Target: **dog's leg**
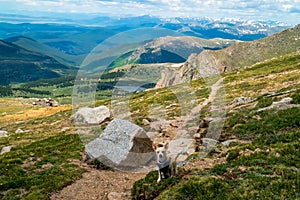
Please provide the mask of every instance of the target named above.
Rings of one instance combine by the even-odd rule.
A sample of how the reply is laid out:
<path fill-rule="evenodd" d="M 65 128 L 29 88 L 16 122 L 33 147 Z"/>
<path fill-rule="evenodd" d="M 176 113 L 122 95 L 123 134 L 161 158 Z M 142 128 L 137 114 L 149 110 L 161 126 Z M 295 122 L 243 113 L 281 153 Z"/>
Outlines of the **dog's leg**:
<path fill-rule="evenodd" d="M 161 180 L 161 172 L 159 168 L 158 171 L 158 178 L 157 182 L 158 184 Z"/>
<path fill-rule="evenodd" d="M 171 170 L 171 176 L 176 176 L 177 174 L 177 166 L 175 161 L 173 162 L 172 163 L 170 166 Z"/>

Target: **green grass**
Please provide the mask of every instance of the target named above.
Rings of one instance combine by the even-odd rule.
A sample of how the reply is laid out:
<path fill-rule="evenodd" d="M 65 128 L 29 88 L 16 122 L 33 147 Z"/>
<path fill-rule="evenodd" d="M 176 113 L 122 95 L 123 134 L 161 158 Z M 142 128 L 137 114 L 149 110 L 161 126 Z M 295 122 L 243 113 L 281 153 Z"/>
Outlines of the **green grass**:
<path fill-rule="evenodd" d="M 258 115 L 261 119 L 252 118 L 245 121 L 245 123 L 238 125 L 234 131 L 234 135 L 244 138 L 249 138 L 253 137 L 257 135 L 263 135 L 267 134 L 274 133 L 277 131 L 288 128 L 300 128 L 300 108 L 289 108 L 291 109 L 277 111 L 265 112 L 265 111 L 258 114 L 255 116 L 258 117 Z"/>
<path fill-rule="evenodd" d="M 138 181 L 133 185 L 132 192 L 132 199 L 137 200 L 155 199 L 161 192 L 169 187 L 173 186 L 174 184 L 178 183 L 179 179 L 175 177 L 171 177 L 163 181 L 164 182 L 157 183 L 158 173 L 157 171 L 153 171 L 149 173 L 148 173 L 145 178 Z"/>
<path fill-rule="evenodd" d="M 299 142 L 300 132 L 300 128 L 293 128 L 294 125 L 286 124 L 284 131 L 279 128 L 272 132 L 267 132 L 264 134 L 254 134 L 254 138 L 252 144 L 238 144 L 233 147 L 229 147 L 227 154 L 223 154 L 218 156 L 225 156 L 228 163 L 217 165 L 210 170 L 200 173 L 192 170 L 192 174 L 199 173 L 199 175 L 183 176 L 177 181 L 170 186 L 158 189 L 158 187 L 154 182 L 148 178 L 143 179 L 135 184 L 139 185 L 144 184 L 134 191 L 136 196 L 140 194 L 149 193 L 147 197 L 151 197 L 152 192 L 163 189 L 156 199 L 160 200 L 171 199 L 255 199 L 297 199 L 300 195 L 300 184 L 299 180 L 300 174 L 299 169 L 300 157 L 299 150 L 300 146 Z M 244 151 L 252 152 L 248 155 L 241 153 Z M 275 120 L 273 125 L 277 123 Z M 154 199 L 152 198 L 144 198 L 147 199 Z"/>
<path fill-rule="evenodd" d="M 211 177 L 196 177 L 196 176 L 182 182 L 169 190 L 163 192 L 157 199 L 158 200 L 170 200 L 193 199 L 198 200 L 211 199 L 228 199 L 229 194 L 233 191 L 229 184 L 225 181 L 221 181 L 215 178 Z"/>
<path fill-rule="evenodd" d="M 227 93 L 227 99 L 231 100 L 237 97 L 243 96 L 250 97 L 257 97 L 263 94 L 263 93 L 276 90 L 276 91 L 287 88 L 292 89 L 299 88 L 299 72 L 300 67 L 299 63 L 300 59 L 300 55 L 296 54 L 292 54 L 284 56 L 259 64 L 255 65 L 251 67 L 243 69 L 239 69 L 239 74 L 237 71 L 231 72 L 225 75 L 225 86 Z"/>
<path fill-rule="evenodd" d="M 253 67 L 241 70 L 239 74 L 231 73 L 224 75 L 225 81 L 226 94 L 229 100 L 239 96 L 254 97 L 253 101 L 247 104 L 231 108 L 233 112 L 227 113 L 223 130 L 220 137 L 221 141 L 233 138 L 250 140 L 251 144 L 244 144 L 239 142 L 222 148 L 221 153 L 214 154 L 210 157 L 215 159 L 225 158 L 227 163 L 217 165 L 209 170 L 200 169 L 196 167 L 185 175 L 179 177 L 180 179 L 167 187 L 161 188 L 148 179 L 142 179 L 138 184 L 140 189 L 134 191 L 135 196 L 147 193 L 149 198 L 144 199 L 153 199 L 151 195 L 157 196 L 156 199 L 253 199 L 295 199 L 300 198 L 300 184 L 299 180 L 300 174 L 299 169 L 300 157 L 299 150 L 300 146 L 299 142 L 300 132 L 300 107 L 295 107 L 282 110 L 269 110 L 257 112 L 258 109 L 268 107 L 274 102 L 286 97 L 293 97 L 292 104 L 299 104 L 299 79 L 295 76 L 291 77 L 295 71 L 298 72 L 299 68 L 299 56 L 287 56 L 279 59 L 270 61 L 264 64 L 260 64 Z M 204 82 L 193 82 L 195 88 L 198 88 L 199 94 L 206 95 L 205 90 L 202 90 Z M 156 98 L 160 95 L 160 89 L 152 93 L 156 92 Z M 206 115 L 209 110 L 203 110 L 201 114 Z M 139 98 L 146 97 L 147 93 L 139 96 Z M 188 162 L 197 161 L 196 157 Z M 271 77 L 271 79 L 265 80 L 265 76 Z M 169 91 L 162 90 L 165 94 Z M 274 88 L 274 86 L 278 83 L 278 87 Z M 274 93 L 264 94 L 270 91 Z M 156 191 L 160 191 L 159 195 Z"/>
<path fill-rule="evenodd" d="M 178 176 L 156 183 L 157 177 L 157 171 L 150 172 L 146 177 L 135 183 L 132 192 L 134 199 L 275 199 L 295 199 L 300 198 L 299 165 L 300 108 L 291 108 L 279 111 L 273 110 L 257 112 L 258 109 L 266 107 L 285 97 L 293 97 L 292 104 L 300 104 L 300 97 L 299 93 L 300 83 L 299 69 L 300 56 L 296 54 L 291 54 L 259 64 L 222 75 L 225 79 L 226 100 L 230 101 L 237 97 L 253 97 L 253 101 L 244 105 L 234 106 L 227 114 L 220 141 L 235 138 L 249 140 L 251 144 L 245 144 L 238 142 L 227 147 L 218 147 L 217 151 L 210 155 L 210 159 L 225 159 L 226 163 L 217 165 L 210 169 L 201 169 L 197 168 L 189 171 L 182 170 Z M 16 123 L 12 121 L 1 124 L 9 133 L 9 137 L 0 139 L 0 148 L 10 145 L 15 145 L 10 152 L 0 156 L 0 199 L 48 199 L 51 193 L 71 183 L 82 174 L 83 170 L 71 160 L 80 160 L 84 146 L 69 121 L 71 110 Z M 144 118 L 151 120 L 151 111 L 156 109 L 166 118 L 171 119 L 184 114 L 197 104 L 201 104 L 209 96 L 210 90 L 209 85 L 217 80 L 209 80 L 199 79 L 190 83 L 190 85 L 183 84 L 165 88 L 134 93 L 130 97 L 130 110 L 132 114 L 132 118 L 137 124 L 141 124 Z M 43 81 L 46 85 L 30 87 L 37 90 L 46 91 L 51 90 L 53 96 L 66 103 L 71 102 L 71 85 L 62 86 L 63 82 L 47 85 L 47 81 Z M 33 109 L 32 106 L 24 105 L 12 99 L 0 99 L 0 112 L 3 116 Z M 97 98 L 96 105 L 106 105 L 111 106 L 111 98 L 112 89 L 95 93 Z M 136 68 L 131 78 L 139 73 L 144 80 L 153 80 L 158 70 L 149 74 L 150 69 Z M 210 117 L 210 103 L 201 112 L 201 118 Z M 22 134 L 14 133 L 17 128 L 30 131 Z M 189 103 L 190 99 L 198 101 L 194 104 Z M 198 157 L 194 157 L 189 162 L 197 161 Z M 103 81 L 107 83 L 111 81 L 111 77 Z M 69 128 L 65 132 L 61 129 L 65 127 Z"/>
<path fill-rule="evenodd" d="M 51 193 L 71 183 L 79 177 L 83 171 L 78 165 L 72 163 L 71 159 L 81 159 L 80 151 L 84 149 L 77 135 L 59 134 L 61 135 L 54 136 L 22 146 L 15 147 L 8 153 L 0 156 L 1 157 L 0 162 L 1 173 L 0 180 L 0 199 L 48 199 Z"/>

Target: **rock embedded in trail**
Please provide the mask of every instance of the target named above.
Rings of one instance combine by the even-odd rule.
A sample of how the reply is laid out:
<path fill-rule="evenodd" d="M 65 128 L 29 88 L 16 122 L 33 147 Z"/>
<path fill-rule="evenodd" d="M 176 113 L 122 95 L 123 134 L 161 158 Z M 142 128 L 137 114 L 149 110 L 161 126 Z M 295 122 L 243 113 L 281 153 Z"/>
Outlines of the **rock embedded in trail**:
<path fill-rule="evenodd" d="M 110 115 L 110 110 L 105 106 L 100 106 L 95 108 L 85 107 L 80 108 L 73 116 L 72 114 L 71 121 L 76 125 L 96 125 L 100 124 L 105 121 L 105 120 L 110 118 L 111 114 Z"/>
<path fill-rule="evenodd" d="M 121 170 L 130 171 L 137 171 L 150 165 L 155 162 L 155 154 L 152 148 L 152 142 L 147 136 L 145 131 L 140 127 L 134 124 L 129 121 L 123 120 L 115 119 L 110 122 L 104 131 L 102 135 L 97 138 L 86 145 L 85 148 L 88 157 L 99 160 L 102 163 L 110 167 L 114 167 Z"/>
<path fill-rule="evenodd" d="M 116 192 L 110 192 L 107 197 L 107 200 L 120 200 L 131 199 L 130 197 L 130 193 L 126 193 L 124 192 L 120 193 Z"/>

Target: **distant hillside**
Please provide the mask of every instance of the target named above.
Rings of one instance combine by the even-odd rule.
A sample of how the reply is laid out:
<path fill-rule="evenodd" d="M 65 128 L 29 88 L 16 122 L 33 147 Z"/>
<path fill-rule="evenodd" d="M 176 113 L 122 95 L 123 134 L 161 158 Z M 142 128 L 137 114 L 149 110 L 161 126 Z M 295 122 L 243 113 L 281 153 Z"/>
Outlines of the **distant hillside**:
<path fill-rule="evenodd" d="M 295 27 L 273 35 L 266 38 L 251 42 L 239 42 L 225 49 L 216 51 L 204 51 L 199 54 L 192 54 L 189 58 L 182 66 L 177 69 L 169 69 L 167 73 L 164 73 L 162 78 L 158 85 L 160 87 L 164 87 L 170 85 L 193 80 L 219 72 L 223 72 L 241 67 L 248 66 L 271 59 L 275 57 L 281 56 L 295 52 L 300 52 L 300 25 Z M 174 79 L 178 81 L 173 82 Z"/>
<path fill-rule="evenodd" d="M 4 40 L 4 41 L 15 44 L 25 49 L 43 54 L 54 58 L 61 63 L 65 65 L 70 65 L 75 66 L 79 64 L 82 60 L 84 56 L 80 56 L 70 55 L 65 53 L 55 48 L 49 46 L 27 37 L 21 36 L 17 36 L 9 38 L 8 38 Z"/>
<path fill-rule="evenodd" d="M 212 50 L 216 50 L 225 48 L 237 42 L 235 40 L 215 39 L 207 40 L 191 36 L 179 36 L 177 37 L 168 36 L 162 37 L 148 42 L 140 47 L 136 50 L 124 54 L 114 61 L 108 68 L 113 68 L 128 64 L 136 63 L 139 64 L 167 63 L 180 63 L 185 62 L 188 57 L 193 53 L 199 53 L 203 51 L 208 49 Z"/>
<path fill-rule="evenodd" d="M 0 40 L 0 72 L 2 76 L 0 81 L 0 85 L 7 85 L 14 82 L 25 82 L 37 80 L 43 78 L 51 78 L 58 77 L 65 73 L 72 71 L 72 69 L 58 62 L 54 59 L 48 56 L 43 55 L 35 52 L 29 51 L 23 48 L 13 44 Z"/>
<path fill-rule="evenodd" d="M 80 65 L 85 56 L 90 53 L 90 51 L 100 43 L 111 36 L 124 30 L 116 30 L 116 28 L 96 27 L 91 27 L 75 25 L 65 24 L 46 24 L 20 23 L 16 24 L 6 23 L 0 22 L 0 39 L 4 39 L 22 36 L 33 39 L 38 42 L 46 45 L 52 55 L 57 55 L 68 61 L 72 60 L 76 65 Z M 32 42 L 27 44 L 22 41 L 20 46 L 31 50 L 36 51 L 35 43 L 32 47 Z M 46 49 L 44 45 L 41 49 Z M 14 41 L 15 43 L 17 38 L 15 38 Z M 64 55 L 68 55 L 67 57 Z"/>

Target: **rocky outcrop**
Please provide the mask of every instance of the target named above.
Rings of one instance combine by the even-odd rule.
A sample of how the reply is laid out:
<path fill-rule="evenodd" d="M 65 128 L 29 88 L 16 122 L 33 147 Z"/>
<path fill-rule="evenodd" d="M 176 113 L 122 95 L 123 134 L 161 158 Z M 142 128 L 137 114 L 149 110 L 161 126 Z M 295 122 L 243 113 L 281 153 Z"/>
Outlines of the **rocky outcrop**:
<path fill-rule="evenodd" d="M 156 84 L 155 88 L 161 88 L 177 84 L 181 82 L 180 78 L 180 74 L 178 70 L 179 69 L 175 69 L 167 66 L 161 70 L 161 77 Z"/>
<path fill-rule="evenodd" d="M 39 106 L 48 106 L 55 107 L 59 106 L 59 103 L 53 99 L 51 98 L 41 98 L 43 99 L 38 98 L 37 99 L 33 99 L 32 105 Z"/>
<path fill-rule="evenodd" d="M 110 117 L 111 116 L 110 111 L 106 106 L 100 106 L 95 108 L 85 107 L 80 108 L 76 113 L 71 116 L 71 121 L 76 125 L 96 125 L 100 124 Z"/>
<path fill-rule="evenodd" d="M 298 40 L 299 36 L 300 24 L 295 27 L 262 39 L 250 42 L 238 42 L 224 49 L 216 51 L 208 50 L 203 51 L 199 54 L 192 54 L 180 68 L 169 70 L 168 73 L 162 72 L 160 84 L 157 85 L 157 88 L 188 82 L 201 78 L 209 77 L 209 76 L 220 73 L 243 67 L 250 66 L 268 61 L 275 57 L 290 54 L 299 51 L 300 40 Z M 282 48 L 282 46 L 289 46 L 289 48 Z"/>
<path fill-rule="evenodd" d="M 98 160 L 102 163 L 108 166 L 127 171 L 137 171 L 148 166 L 151 162 L 155 162 L 155 154 L 152 148 L 152 142 L 147 136 L 145 131 L 140 127 L 128 121 L 124 120 L 115 119 L 110 122 L 104 131 L 102 135 L 89 143 L 85 147 L 86 152 L 89 158 Z"/>
<path fill-rule="evenodd" d="M 226 69 L 218 62 L 216 58 L 209 52 L 211 51 L 203 51 L 203 52 L 197 55 L 198 54 L 191 54 L 191 55 L 186 62 L 179 67 L 175 68 L 166 66 L 164 70 L 162 70 L 161 75 L 161 79 L 157 82 L 156 87 L 156 88 L 160 88 L 178 84 L 183 83 L 187 83 L 193 80 L 195 80 L 201 78 L 205 78 L 214 75 L 218 74 Z"/>

